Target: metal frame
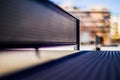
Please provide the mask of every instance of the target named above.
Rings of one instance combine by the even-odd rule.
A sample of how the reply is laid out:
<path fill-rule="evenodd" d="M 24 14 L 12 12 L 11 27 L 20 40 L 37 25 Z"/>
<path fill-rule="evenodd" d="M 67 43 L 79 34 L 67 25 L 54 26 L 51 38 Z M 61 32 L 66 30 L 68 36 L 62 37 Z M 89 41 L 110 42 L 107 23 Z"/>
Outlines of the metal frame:
<path fill-rule="evenodd" d="M 76 42 L 58 42 L 60 43 L 54 42 L 53 43 L 51 42 L 52 43 L 48 42 L 44 43 L 45 42 L 34 42 L 30 43 L 32 42 L 27 42 L 23 41 L 22 43 L 22 41 L 18 43 L 17 41 L 9 42 L 8 43 L 4 42 L 0 42 L 0 49 L 9 48 L 30 48 L 28 47 L 32 48 L 30 47 L 35 48 L 36 48 L 48 46 L 53 46 L 68 45 L 76 45 L 77 46 L 77 50 L 79 50 L 80 45 L 79 47 L 80 44 L 79 43 L 80 38 L 79 40 L 79 33 L 80 35 L 79 29 L 80 25 L 79 27 L 79 20 L 73 16 L 62 9 L 58 6 L 53 3 L 46 0 L 33 0 L 35 1 L 47 4 L 49 8 L 54 9 L 56 11 L 60 11 L 59 15 L 60 14 L 61 14 L 66 17 L 69 16 L 73 17 L 70 19 L 74 18 L 76 21 Z M 43 43 L 41 45 L 38 44 Z"/>

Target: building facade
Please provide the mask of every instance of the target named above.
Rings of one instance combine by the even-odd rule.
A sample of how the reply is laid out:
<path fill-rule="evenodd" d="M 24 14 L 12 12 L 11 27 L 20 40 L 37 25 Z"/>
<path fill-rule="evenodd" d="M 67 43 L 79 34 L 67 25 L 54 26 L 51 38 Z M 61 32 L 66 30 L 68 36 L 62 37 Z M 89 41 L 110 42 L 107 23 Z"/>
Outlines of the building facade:
<path fill-rule="evenodd" d="M 78 18 L 79 20 L 80 18 L 80 43 L 83 44 L 94 44 L 96 43 L 102 45 L 109 45 L 110 43 L 110 12 L 105 8 L 98 7 L 85 10 L 80 10 L 80 9 L 69 4 L 70 5 L 66 5 L 62 6 L 62 5 L 60 6 L 71 14 Z"/>

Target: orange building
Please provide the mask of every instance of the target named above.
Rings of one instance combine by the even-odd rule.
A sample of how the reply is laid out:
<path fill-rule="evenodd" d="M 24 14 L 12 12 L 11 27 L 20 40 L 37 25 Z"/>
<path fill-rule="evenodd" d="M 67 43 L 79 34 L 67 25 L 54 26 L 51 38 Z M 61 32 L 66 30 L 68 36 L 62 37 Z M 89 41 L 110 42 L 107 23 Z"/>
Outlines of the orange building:
<path fill-rule="evenodd" d="M 97 44 L 105 45 L 109 45 L 110 41 L 110 12 L 105 8 L 100 7 L 92 8 L 88 10 L 80 10 L 79 8 L 75 7 L 70 4 L 64 5 L 66 4 L 60 6 L 71 14 L 78 18 L 79 20 L 80 18 L 80 42 L 83 44 L 95 44 L 93 43 L 97 42 Z M 96 35 L 97 37 L 99 40 L 96 40 Z"/>

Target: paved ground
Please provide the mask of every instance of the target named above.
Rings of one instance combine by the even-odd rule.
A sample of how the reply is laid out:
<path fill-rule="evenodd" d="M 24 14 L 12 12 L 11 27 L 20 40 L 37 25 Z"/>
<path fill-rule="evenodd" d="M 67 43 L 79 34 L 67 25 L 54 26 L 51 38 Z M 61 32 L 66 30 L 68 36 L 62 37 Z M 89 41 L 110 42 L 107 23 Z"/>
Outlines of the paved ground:
<path fill-rule="evenodd" d="M 28 68 L 28 67 L 44 63 L 45 62 L 55 59 L 60 58 L 67 55 L 73 54 L 73 53 L 78 51 L 74 51 L 74 47 L 72 46 L 66 46 L 62 47 L 46 48 L 41 48 L 39 53 L 36 55 L 34 50 L 32 49 L 28 50 L 24 50 L 24 48 L 22 51 L 20 50 L 2 51 L 0 51 L 0 76 L 2 76 L 8 74 L 12 72 L 14 72 L 18 70 Z M 88 50 L 95 50 L 95 46 L 93 45 L 84 45 L 83 47 L 83 44 L 80 48 L 81 51 Z M 113 51 L 113 50 L 116 51 L 116 50 L 118 51 L 120 50 L 120 46 L 116 47 L 112 47 L 108 46 L 110 47 L 101 47 L 101 50 L 106 51 L 106 50 Z"/>
<path fill-rule="evenodd" d="M 45 64 L 41 66 L 37 66 L 22 72 L 5 78 L 3 79 L 16 80 L 120 80 L 120 62 L 119 64 L 120 58 L 120 51 L 82 51 L 75 54 L 71 55 L 68 57 L 62 58 L 58 60 Z"/>
<path fill-rule="evenodd" d="M 100 46 L 100 49 L 104 51 L 114 51 L 112 50 L 116 51 L 119 51 L 120 49 L 120 45 L 118 46 Z M 80 50 L 95 50 L 95 45 L 81 45 L 80 48 Z"/>
<path fill-rule="evenodd" d="M 62 46 L 60 47 L 54 47 L 48 48 L 50 47 L 46 48 L 40 48 L 43 50 L 75 50 L 75 46 Z M 115 47 L 117 46 L 100 46 L 101 50 L 108 50 L 106 51 L 111 50 L 109 51 L 114 50 L 116 50 L 114 51 L 119 50 L 120 50 L 120 44 L 119 46 Z M 95 45 L 80 45 L 80 49 L 81 51 L 84 50 L 95 50 Z"/>
<path fill-rule="evenodd" d="M 25 50 L 27 49 L 23 50 L 12 50 L 4 51 L 0 51 L 0 76 L 1 76 L 11 73 L 15 72 L 19 70 L 27 68 L 33 66 L 41 64 L 45 62 L 50 61 L 55 59 L 60 58 L 64 56 L 72 54 L 76 52 L 77 51 L 67 50 L 40 50 L 38 54 L 37 55 L 33 49 L 29 50 Z"/>

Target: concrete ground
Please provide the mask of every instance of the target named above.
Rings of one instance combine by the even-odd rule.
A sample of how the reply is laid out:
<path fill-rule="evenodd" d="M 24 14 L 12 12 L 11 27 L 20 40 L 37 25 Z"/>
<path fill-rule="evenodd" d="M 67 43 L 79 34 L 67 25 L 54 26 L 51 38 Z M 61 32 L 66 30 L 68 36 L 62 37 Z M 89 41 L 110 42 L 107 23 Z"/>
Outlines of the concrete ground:
<path fill-rule="evenodd" d="M 40 48 L 43 50 L 75 50 L 75 46 L 62 46 L 60 47 L 54 47 L 48 48 L 50 47 L 46 48 Z M 99 46 L 101 50 L 107 51 L 105 50 L 109 51 L 107 50 L 112 51 L 110 50 L 117 51 L 115 50 L 119 51 L 120 49 L 120 45 L 116 46 Z M 86 50 L 95 50 L 95 45 L 80 45 L 80 49 L 81 51 Z"/>
<path fill-rule="evenodd" d="M 36 54 L 34 49 L 26 50 L 27 49 L 23 50 L 25 49 L 21 50 L 12 50 L 4 51 L 0 51 L 0 76 L 3 76 L 8 74 L 13 73 L 20 70 L 25 69 L 29 67 L 30 67 L 44 63 L 48 61 L 63 57 L 64 56 L 66 56 L 74 53 L 78 51 L 68 50 L 39 50 L 39 52 L 40 53 Z"/>
<path fill-rule="evenodd" d="M 119 51 L 120 49 L 120 45 L 116 46 L 99 46 L 101 50 L 106 51 Z M 80 50 L 95 50 L 95 45 L 81 45 L 80 48 Z"/>
<path fill-rule="evenodd" d="M 0 51 L 0 76 L 1 76 L 11 73 L 15 72 L 19 70 L 27 68 L 33 66 L 41 64 L 46 62 L 52 60 L 63 57 L 64 56 L 66 56 L 74 53 L 77 52 L 74 48 L 74 46 L 63 46 L 65 47 L 61 46 L 63 47 L 56 47 L 48 48 L 50 47 L 46 48 L 40 48 L 39 52 L 40 53 L 36 54 L 34 49 L 17 49 L 16 51 L 16 49 L 5 51 Z M 117 47 L 113 46 L 113 47 L 111 46 L 102 47 L 104 46 L 99 47 L 102 49 L 100 50 L 107 51 L 119 51 L 120 49 L 120 45 Z M 80 47 L 80 51 L 88 50 L 92 51 L 90 50 L 95 50 L 95 46 L 93 45 L 81 45 Z"/>

